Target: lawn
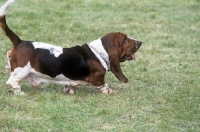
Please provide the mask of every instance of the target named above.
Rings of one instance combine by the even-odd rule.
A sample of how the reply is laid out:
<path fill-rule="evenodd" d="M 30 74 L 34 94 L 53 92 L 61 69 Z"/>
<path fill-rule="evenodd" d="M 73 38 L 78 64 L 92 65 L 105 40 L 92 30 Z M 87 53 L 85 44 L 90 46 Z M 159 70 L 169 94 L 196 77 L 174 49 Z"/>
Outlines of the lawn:
<path fill-rule="evenodd" d="M 62 92 L 64 86 L 53 84 L 43 84 L 37 89 L 32 88 L 26 81 L 22 81 L 22 89 L 26 94 L 23 96 L 17 96 L 10 92 L 10 87 L 5 84 L 9 76 L 4 67 L 7 61 L 6 54 L 8 50 L 12 48 L 12 44 L 0 30 L 0 78 L 0 132 L 7 132 L 102 132 L 162 132 L 177 132 L 200 131 L 200 0 L 145 0 L 141 1 L 137 0 L 63 0 L 17 0 L 10 9 L 7 15 L 7 22 L 11 29 L 19 35 L 21 39 L 40 41 L 53 44 L 64 47 L 69 47 L 89 42 L 103 36 L 107 33 L 120 31 L 125 33 L 129 36 L 143 41 L 143 44 L 136 54 L 136 61 L 129 61 L 121 64 L 122 70 L 129 80 L 126 84 L 119 82 L 112 73 L 108 73 L 106 79 L 109 86 L 118 92 L 112 95 L 104 95 L 97 91 L 91 86 L 83 86 L 77 89 L 75 95 L 67 95 Z M 7 0 L 1 0 L 0 5 L 2 5 Z"/>

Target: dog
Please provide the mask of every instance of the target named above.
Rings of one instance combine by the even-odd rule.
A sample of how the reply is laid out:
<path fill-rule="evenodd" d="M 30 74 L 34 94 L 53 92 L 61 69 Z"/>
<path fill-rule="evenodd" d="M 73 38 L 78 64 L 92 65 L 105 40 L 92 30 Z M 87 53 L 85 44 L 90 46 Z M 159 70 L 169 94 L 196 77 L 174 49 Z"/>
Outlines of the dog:
<path fill-rule="evenodd" d="M 110 94 L 114 92 L 105 82 L 105 76 L 108 71 L 111 71 L 116 77 L 120 81 L 126 83 L 128 82 L 128 80 L 123 73 L 120 66 L 120 62 L 123 62 L 127 60 L 131 60 L 135 59 L 135 54 L 140 47 L 142 43 L 141 41 L 129 38 L 126 34 L 119 32 L 115 32 L 109 33 L 102 37 L 87 44 L 79 45 L 69 48 L 64 48 L 46 43 L 22 40 L 9 28 L 6 22 L 6 15 L 8 8 L 16 1 L 12 0 L 8 0 L 0 9 L 0 26 L 3 31 L 13 44 L 13 48 L 7 52 L 7 56 L 8 62 L 5 69 L 9 72 L 10 76 L 6 83 L 7 85 L 11 86 L 11 90 L 16 94 L 24 94 L 20 86 L 20 81 L 25 79 L 34 87 L 38 87 L 40 83 L 44 82 L 47 83 L 55 83 L 64 85 L 64 92 L 66 93 L 73 94 L 76 86 L 81 85 L 92 84 L 98 90 L 105 94 Z"/>

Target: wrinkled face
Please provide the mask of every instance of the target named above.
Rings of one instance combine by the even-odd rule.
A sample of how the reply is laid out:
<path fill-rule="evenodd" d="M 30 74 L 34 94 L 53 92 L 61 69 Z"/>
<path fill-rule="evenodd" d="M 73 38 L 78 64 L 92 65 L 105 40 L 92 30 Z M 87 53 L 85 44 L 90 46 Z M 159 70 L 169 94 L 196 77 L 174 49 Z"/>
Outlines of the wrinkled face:
<path fill-rule="evenodd" d="M 119 61 L 122 62 L 126 61 L 127 60 L 132 60 L 134 59 L 135 61 L 135 54 L 140 47 L 142 43 L 143 42 L 133 39 L 132 39 L 128 37 L 124 34 L 123 35 L 125 36 L 121 39 L 123 39 L 119 45 L 119 47 L 122 47 L 118 50 L 120 50 L 119 53 L 120 51 Z"/>

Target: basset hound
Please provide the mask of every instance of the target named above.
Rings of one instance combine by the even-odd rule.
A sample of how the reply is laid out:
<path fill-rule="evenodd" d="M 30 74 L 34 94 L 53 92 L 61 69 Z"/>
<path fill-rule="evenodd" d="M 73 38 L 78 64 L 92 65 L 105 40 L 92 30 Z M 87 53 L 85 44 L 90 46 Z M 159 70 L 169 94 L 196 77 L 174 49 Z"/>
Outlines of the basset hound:
<path fill-rule="evenodd" d="M 69 48 L 64 48 L 46 43 L 22 40 L 7 26 L 6 20 L 5 16 L 9 7 L 13 4 L 14 0 L 8 0 L 0 9 L 0 26 L 6 35 L 11 41 L 13 45 L 13 48 L 7 52 L 8 63 L 6 66 L 6 70 L 9 72 L 10 76 L 6 84 L 12 87 L 12 91 L 16 94 L 25 94 L 21 91 L 20 82 L 22 79 L 26 79 L 33 87 L 38 87 L 40 83 L 44 82 L 47 83 L 54 83 L 61 84 L 65 86 L 63 91 L 66 93 L 73 94 L 75 87 L 79 85 L 92 84 L 98 90 L 105 94 L 110 94 L 114 92 L 105 82 L 105 76 L 108 71 L 110 71 L 115 75 L 117 79 L 127 84 L 128 80 L 122 72 L 120 65 L 120 63 L 125 61 L 135 59 L 134 53 L 141 47 L 142 42 L 134 39 L 129 38 L 125 33 L 117 32 L 109 33 L 102 37 L 89 43 L 90 44 L 84 44 L 80 46 L 76 46 Z"/>

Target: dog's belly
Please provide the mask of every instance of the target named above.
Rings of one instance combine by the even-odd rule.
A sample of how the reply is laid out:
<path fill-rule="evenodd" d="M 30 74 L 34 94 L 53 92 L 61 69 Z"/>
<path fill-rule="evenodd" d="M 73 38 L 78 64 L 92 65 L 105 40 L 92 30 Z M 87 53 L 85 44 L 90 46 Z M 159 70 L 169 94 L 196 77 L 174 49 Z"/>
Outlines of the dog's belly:
<path fill-rule="evenodd" d="M 37 72 L 36 72 L 33 68 L 29 74 L 28 74 L 26 78 L 30 84 L 34 87 L 38 87 L 40 83 L 44 82 L 45 83 L 53 83 L 65 85 L 69 86 L 73 86 L 84 85 L 89 84 L 88 82 L 79 80 L 72 80 L 68 78 L 66 78 L 63 74 L 57 75 L 57 76 L 53 78 L 47 75 Z"/>

